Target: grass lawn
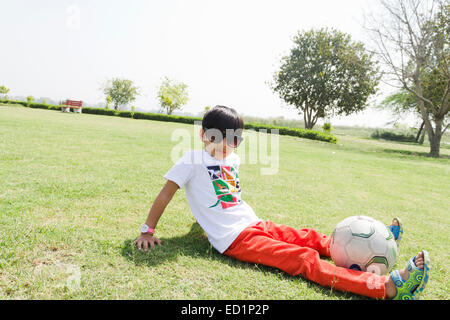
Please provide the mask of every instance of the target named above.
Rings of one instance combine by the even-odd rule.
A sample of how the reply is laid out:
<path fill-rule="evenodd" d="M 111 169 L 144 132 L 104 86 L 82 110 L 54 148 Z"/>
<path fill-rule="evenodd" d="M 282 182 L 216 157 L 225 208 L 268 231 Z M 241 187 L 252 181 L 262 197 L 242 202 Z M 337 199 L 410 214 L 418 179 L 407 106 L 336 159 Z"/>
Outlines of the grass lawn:
<path fill-rule="evenodd" d="M 171 150 L 178 142 L 171 141 L 171 133 L 178 128 L 192 129 L 191 125 L 95 115 L 65 113 L 0 104 L 0 248 L 0 299 L 361 299 L 356 295 L 338 292 L 322 287 L 300 277 L 292 277 L 276 269 L 232 260 L 211 248 L 203 232 L 195 222 L 182 189 L 175 195 L 157 226 L 157 234 L 163 245 L 147 253 L 138 252 L 131 245 L 147 215 L 153 201 L 165 183 L 163 176 L 172 166 Z M 408 259 L 420 249 L 428 249 L 432 260 L 431 279 L 422 299 L 450 299 L 449 265 L 450 221 L 450 149 L 442 148 L 443 159 L 434 159 L 423 156 L 429 150 L 426 146 L 369 140 L 347 135 L 339 135 L 336 145 L 280 135 L 280 163 L 278 175 L 268 176 L 260 175 L 261 164 L 242 164 L 239 173 L 242 189 L 242 199 L 252 206 L 259 217 L 298 228 L 311 227 L 329 235 L 340 220 L 352 215 L 369 215 L 388 224 L 394 215 L 404 219 L 405 231 L 397 266 L 403 268 Z M 80 276 L 79 285 L 69 285 L 76 275 Z"/>

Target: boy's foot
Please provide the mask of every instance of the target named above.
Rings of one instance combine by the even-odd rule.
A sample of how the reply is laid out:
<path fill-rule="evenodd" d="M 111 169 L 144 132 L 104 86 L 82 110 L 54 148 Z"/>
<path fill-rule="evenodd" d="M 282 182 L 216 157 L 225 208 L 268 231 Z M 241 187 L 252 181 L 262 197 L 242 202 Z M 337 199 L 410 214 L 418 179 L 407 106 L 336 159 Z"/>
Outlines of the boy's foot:
<path fill-rule="evenodd" d="M 418 299 L 418 295 L 423 291 L 429 279 L 430 261 L 427 250 L 420 252 L 414 257 L 409 260 L 405 269 L 392 271 L 386 283 L 386 299 L 403 300 L 409 300 Z"/>
<path fill-rule="evenodd" d="M 401 218 L 396 217 L 394 218 L 393 219 L 392 224 L 386 227 L 392 232 L 392 233 L 397 244 L 398 247 L 399 245 L 404 231 L 403 229 L 403 225 L 400 219 Z"/>

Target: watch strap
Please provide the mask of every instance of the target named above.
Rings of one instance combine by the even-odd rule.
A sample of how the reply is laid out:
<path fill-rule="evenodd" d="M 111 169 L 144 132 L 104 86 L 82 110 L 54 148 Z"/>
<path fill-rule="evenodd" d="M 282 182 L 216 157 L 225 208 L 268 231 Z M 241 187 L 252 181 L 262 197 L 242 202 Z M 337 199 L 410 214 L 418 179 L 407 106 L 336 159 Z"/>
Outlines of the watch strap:
<path fill-rule="evenodd" d="M 154 231 L 154 229 L 149 227 L 148 225 L 144 224 L 141 228 L 141 233 L 150 233 L 154 234 L 155 229 Z M 144 228 L 145 232 L 142 232 Z"/>

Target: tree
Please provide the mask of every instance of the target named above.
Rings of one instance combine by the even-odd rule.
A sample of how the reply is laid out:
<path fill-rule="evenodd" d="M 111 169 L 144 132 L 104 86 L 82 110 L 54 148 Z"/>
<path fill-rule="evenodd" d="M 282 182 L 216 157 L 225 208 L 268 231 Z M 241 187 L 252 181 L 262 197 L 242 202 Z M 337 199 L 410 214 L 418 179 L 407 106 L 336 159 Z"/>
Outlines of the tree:
<path fill-rule="evenodd" d="M 104 86 L 103 91 L 106 96 L 110 98 L 114 105 L 114 110 L 120 110 L 120 106 L 125 105 L 135 100 L 137 95 L 139 95 L 139 88 L 137 88 L 131 80 L 115 78 L 110 79 L 112 80 L 108 80 Z"/>
<path fill-rule="evenodd" d="M 3 96 L 3 99 L 7 99 L 8 98 L 7 94 L 9 93 L 10 89 L 9 89 L 2 85 L 1 87 L 0 85 L 0 94 L 4 95 Z"/>
<path fill-rule="evenodd" d="M 449 68 L 450 56 L 449 40 L 450 32 L 450 6 L 447 0 L 381 0 L 383 11 L 378 20 L 373 17 L 366 28 L 373 37 L 376 48 L 375 52 L 385 67 L 385 74 L 389 84 L 411 93 L 415 100 L 426 130 L 430 144 L 430 156 L 439 157 L 441 137 L 449 126 L 450 96 L 450 72 Z"/>
<path fill-rule="evenodd" d="M 375 93 L 379 78 L 377 74 L 377 68 L 371 54 L 367 52 L 361 42 L 353 42 L 348 35 L 335 30 L 321 29 L 317 31 L 298 32 L 294 39 L 294 46 L 291 50 L 289 55 L 282 58 L 280 70 L 274 74 L 273 81 L 270 85 L 273 91 L 277 93 L 287 104 L 294 106 L 304 118 L 305 129 L 312 129 L 319 118 L 324 118 L 336 115 L 348 115 L 363 110 L 366 106 L 369 96 Z"/>
<path fill-rule="evenodd" d="M 30 96 L 27 96 L 27 106 L 31 106 L 29 105 L 34 102 L 34 97 L 32 95 L 28 95 Z"/>
<path fill-rule="evenodd" d="M 325 133 L 330 134 L 331 134 L 332 128 L 331 123 L 329 122 L 325 122 L 322 127 L 322 129 Z"/>
<path fill-rule="evenodd" d="M 181 82 L 178 82 L 165 77 L 159 89 L 158 94 L 158 98 L 160 102 L 161 111 L 165 111 L 170 116 L 174 111 L 182 108 L 188 101 L 187 85 Z"/>
<path fill-rule="evenodd" d="M 202 115 L 205 115 L 211 108 L 211 107 L 209 104 L 207 107 L 206 105 L 203 111 L 202 110 Z"/>

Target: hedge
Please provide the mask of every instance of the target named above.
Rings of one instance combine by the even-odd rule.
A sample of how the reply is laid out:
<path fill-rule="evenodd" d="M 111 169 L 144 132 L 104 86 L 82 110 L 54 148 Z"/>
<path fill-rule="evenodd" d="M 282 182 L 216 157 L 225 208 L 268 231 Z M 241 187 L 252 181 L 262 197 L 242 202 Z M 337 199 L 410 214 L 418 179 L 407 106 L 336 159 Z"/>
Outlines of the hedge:
<path fill-rule="evenodd" d="M 111 109 L 85 107 L 81 108 L 83 113 L 104 115 L 138 119 L 154 120 L 159 121 L 176 122 L 188 124 L 193 124 L 197 121 L 202 121 L 202 117 L 195 117 L 171 115 L 151 113 L 126 111 L 118 111 Z M 291 128 L 265 124 L 253 123 L 244 123 L 244 129 L 252 129 L 259 130 L 263 129 L 270 130 L 278 130 L 280 135 L 285 135 L 333 143 L 337 143 L 337 138 L 330 134 L 318 131 L 298 128 Z M 61 110 L 61 105 L 49 105 L 47 104 L 22 101 L 4 100 L 0 100 L 1 103 L 20 104 L 26 107 L 53 110 Z"/>
<path fill-rule="evenodd" d="M 273 129 L 279 130 L 279 134 L 282 135 L 294 136 L 302 138 L 328 142 L 333 143 L 337 143 L 337 138 L 332 135 L 317 131 L 298 128 L 291 128 L 265 124 L 251 123 L 245 123 L 244 125 L 245 129 L 250 129 L 261 130 L 259 129 L 275 130 Z"/>
<path fill-rule="evenodd" d="M 416 142 L 416 136 L 411 133 L 396 132 L 394 131 L 386 130 L 382 130 L 376 129 L 371 135 L 372 138 L 377 139 L 383 139 L 392 141 L 411 142 Z"/>

